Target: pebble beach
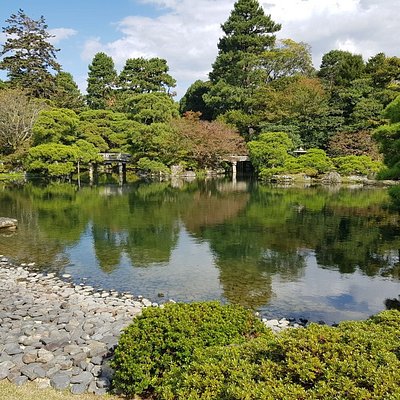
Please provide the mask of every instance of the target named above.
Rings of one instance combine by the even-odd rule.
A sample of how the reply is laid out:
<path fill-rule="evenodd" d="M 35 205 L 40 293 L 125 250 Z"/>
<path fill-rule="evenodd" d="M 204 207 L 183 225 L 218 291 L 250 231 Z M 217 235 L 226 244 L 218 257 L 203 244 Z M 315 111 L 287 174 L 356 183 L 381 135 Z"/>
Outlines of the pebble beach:
<path fill-rule="evenodd" d="M 135 297 L 131 294 L 100 290 L 84 284 L 76 285 L 66 275 L 59 277 L 52 273 L 47 274 L 31 270 L 32 265 L 14 263 L 0 255 L 0 380 L 7 379 L 15 385 L 22 385 L 28 381 L 35 381 L 40 388 L 52 387 L 58 390 L 68 389 L 74 394 L 91 393 L 101 395 L 109 390 L 113 372 L 109 364 L 121 333 L 144 308 L 159 305 L 139 296 Z M 263 320 L 275 333 L 292 326 L 300 326 L 283 318 L 279 320 Z"/>

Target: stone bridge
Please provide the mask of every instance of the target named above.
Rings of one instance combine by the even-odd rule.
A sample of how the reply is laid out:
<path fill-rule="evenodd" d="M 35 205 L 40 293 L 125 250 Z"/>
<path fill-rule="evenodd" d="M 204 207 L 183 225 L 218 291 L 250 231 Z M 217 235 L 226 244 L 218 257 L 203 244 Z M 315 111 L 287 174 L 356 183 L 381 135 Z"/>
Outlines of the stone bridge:
<path fill-rule="evenodd" d="M 250 161 L 250 160 L 249 156 L 245 155 L 231 155 L 224 158 L 223 161 L 226 161 L 232 164 L 232 175 L 233 179 L 236 179 L 237 171 L 237 165 L 239 162 L 243 162 Z"/>

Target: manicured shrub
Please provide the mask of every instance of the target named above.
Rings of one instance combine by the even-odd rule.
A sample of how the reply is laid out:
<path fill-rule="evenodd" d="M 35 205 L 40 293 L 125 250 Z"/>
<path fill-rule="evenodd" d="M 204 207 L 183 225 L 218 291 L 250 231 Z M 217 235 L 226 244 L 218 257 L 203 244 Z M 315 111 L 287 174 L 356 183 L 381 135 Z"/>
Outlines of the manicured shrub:
<path fill-rule="evenodd" d="M 367 176 L 375 174 L 383 167 L 382 163 L 377 161 L 373 161 L 370 157 L 366 156 L 359 156 L 351 155 L 347 156 L 332 158 L 338 173 L 342 175 L 363 175 Z"/>
<path fill-rule="evenodd" d="M 313 148 L 307 151 L 307 153 L 298 157 L 289 157 L 284 164 L 284 168 L 287 172 L 292 173 L 304 173 L 311 176 L 314 176 L 333 170 L 334 168 L 333 164 L 330 158 L 326 154 L 324 150 Z"/>
<path fill-rule="evenodd" d="M 271 335 L 262 322 L 257 319 L 252 312 L 239 306 L 231 305 L 223 306 L 216 302 L 205 302 L 188 304 L 169 304 L 162 308 L 147 308 L 122 334 L 114 356 L 113 366 L 116 370 L 113 383 L 116 389 L 130 395 L 135 394 L 153 395 L 167 388 L 174 380 L 171 374 L 172 370 L 184 371 L 190 363 L 196 350 L 202 351 L 213 346 L 226 346 L 242 343 L 261 334 Z"/>
<path fill-rule="evenodd" d="M 322 326 L 314 324 L 305 329 L 294 329 L 286 331 L 272 340 L 261 337 L 241 345 L 222 348 L 214 347 L 202 352 L 197 351 L 189 368 L 183 371 L 175 371 L 175 391 L 163 391 L 165 399 L 198 399 L 202 400 L 277 399 L 329 399 L 352 400 L 370 399 L 393 400 L 400 398 L 400 311 L 386 311 L 363 322 L 345 322 L 336 327 Z"/>
<path fill-rule="evenodd" d="M 250 400 L 254 399 L 273 400 L 277 399 L 294 400 L 334 399 L 343 400 L 395 400 L 400 398 L 400 312 L 396 310 L 385 311 L 365 321 L 346 321 L 335 327 L 312 324 L 304 329 L 291 329 L 275 336 L 248 311 L 236 306 L 222 306 L 217 303 L 195 303 L 189 304 L 168 305 L 164 310 L 155 308 L 148 309 L 126 329 L 117 348 L 113 365 L 115 369 L 114 387 L 128 395 L 141 394 L 155 399 L 176 400 Z"/>
<path fill-rule="evenodd" d="M 138 168 L 147 172 L 152 173 L 161 173 L 168 174 L 170 173 L 170 169 L 165 165 L 161 162 L 155 160 L 151 160 L 146 157 L 142 157 L 144 158 L 140 158 L 137 164 Z"/>

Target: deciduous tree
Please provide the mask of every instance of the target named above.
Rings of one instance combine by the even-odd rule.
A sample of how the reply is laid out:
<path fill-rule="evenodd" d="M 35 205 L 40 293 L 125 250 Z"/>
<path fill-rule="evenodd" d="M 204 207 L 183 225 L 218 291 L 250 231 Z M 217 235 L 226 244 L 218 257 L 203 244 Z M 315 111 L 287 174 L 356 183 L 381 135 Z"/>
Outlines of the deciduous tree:
<path fill-rule="evenodd" d="M 41 100 L 30 98 L 27 93 L 19 89 L 5 89 L 0 91 L 0 145 L 2 154 L 9 154 L 15 152 L 23 147 L 29 147 L 32 138 L 33 132 L 32 128 L 41 110 L 46 109 L 46 104 Z"/>
<path fill-rule="evenodd" d="M 199 120 L 199 114 L 193 113 L 187 113 L 184 118 L 174 120 L 172 125 L 177 133 L 178 137 L 177 147 L 183 156 L 183 161 L 186 161 L 197 168 L 215 168 L 219 167 L 225 158 L 230 155 L 246 155 L 247 153 L 243 138 L 236 132 L 236 130 L 221 122 L 216 121 L 210 122 Z"/>

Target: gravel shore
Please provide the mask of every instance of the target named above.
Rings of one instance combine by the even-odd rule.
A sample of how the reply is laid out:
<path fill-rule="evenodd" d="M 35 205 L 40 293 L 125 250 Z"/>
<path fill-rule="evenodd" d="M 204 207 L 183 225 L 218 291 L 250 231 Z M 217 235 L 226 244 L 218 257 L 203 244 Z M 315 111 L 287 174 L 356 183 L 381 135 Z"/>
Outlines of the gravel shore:
<path fill-rule="evenodd" d="M 29 264 L 16 265 L 4 256 L 0 256 L 0 381 L 6 379 L 19 386 L 28 381 L 35 381 L 38 386 L 43 388 L 50 387 L 61 390 L 68 389 L 74 394 L 81 394 L 87 392 L 100 395 L 106 393 L 110 386 L 113 372 L 109 364 L 122 330 L 130 324 L 133 318 L 141 313 L 143 308 L 158 305 L 146 299 L 112 291 L 98 291 L 87 285 L 76 285 L 68 280 L 69 276 L 64 275 L 62 279 L 51 273 L 45 274 L 31 271 Z M 299 325 L 284 319 L 262 321 L 274 331 L 278 332 L 291 326 L 298 327 Z"/>
<path fill-rule="evenodd" d="M 121 295 L 115 292 L 95 291 L 91 286 L 75 285 L 60 279 L 53 274 L 43 274 L 29 271 L 24 267 L 12 265 L 6 257 L 0 257 L 0 380 L 7 379 L 17 385 L 23 385 L 27 380 L 35 381 L 42 387 L 51 386 L 56 389 L 70 389 L 72 393 L 78 394 L 86 392 L 101 394 L 105 393 L 109 386 L 113 371 L 109 366 L 109 360 L 116 345 L 122 329 L 126 327 L 136 315 L 141 314 L 142 308 L 152 303 L 145 299 L 137 300 L 130 295 Z"/>

